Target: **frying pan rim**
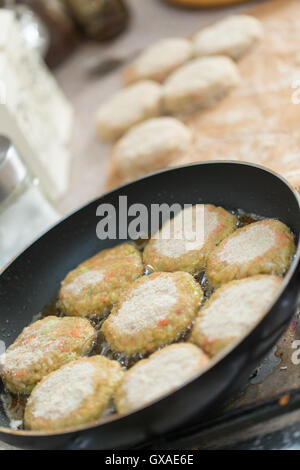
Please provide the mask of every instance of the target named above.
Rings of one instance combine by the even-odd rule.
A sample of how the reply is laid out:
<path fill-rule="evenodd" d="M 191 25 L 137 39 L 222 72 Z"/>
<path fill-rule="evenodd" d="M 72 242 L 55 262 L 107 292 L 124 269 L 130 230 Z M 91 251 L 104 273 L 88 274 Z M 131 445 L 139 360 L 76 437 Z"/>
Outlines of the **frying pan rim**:
<path fill-rule="evenodd" d="M 234 342 L 226 347 L 216 357 L 212 358 L 207 366 L 191 380 L 187 380 L 179 387 L 172 391 L 129 413 L 122 415 L 114 414 L 98 421 L 89 424 L 77 426 L 61 430 L 44 431 L 16 430 L 6 427 L 0 426 L 0 433 L 23 437 L 46 437 L 64 435 L 97 428 L 108 423 L 124 419 L 130 415 L 142 412 L 145 409 L 165 399 L 169 396 L 183 389 L 186 385 L 194 382 L 220 362 L 230 353 L 242 343 L 251 334 L 252 334 L 262 321 L 266 319 L 270 312 L 274 307 L 287 287 L 299 264 L 300 258 L 300 238 L 299 236 L 296 251 L 288 271 L 283 280 L 278 293 L 268 310 L 262 319 L 258 320 L 252 329 Z M 249 162 L 242 162 L 234 160 L 209 160 L 211 161 L 197 162 L 194 163 L 161 170 L 144 176 L 134 181 L 123 184 L 104 193 L 100 196 L 90 201 L 75 209 L 65 216 L 61 218 L 58 222 L 48 228 L 27 246 L 0 272 L 0 276 L 4 273 L 9 266 L 23 253 L 50 231 L 78 212 L 86 208 L 97 201 L 113 193 L 131 185 L 149 178 L 153 176 L 195 166 L 199 166 L 217 164 L 233 164 L 240 166 L 252 167 L 270 174 L 281 180 L 288 188 L 296 199 L 300 211 L 300 195 L 283 176 L 266 167 Z"/>
<path fill-rule="evenodd" d="M 234 164 L 238 166 L 246 166 L 259 169 L 271 174 L 281 180 L 291 191 L 295 197 L 300 208 L 300 195 L 297 190 L 295 190 L 286 178 L 268 167 L 250 162 L 246 162 L 234 160 L 207 160 L 209 161 L 195 162 L 190 164 L 180 165 L 175 167 L 163 169 L 155 172 L 149 173 L 135 180 L 127 182 L 109 190 L 97 197 L 92 199 L 76 208 L 75 208 L 65 215 L 62 216 L 58 221 L 51 225 L 43 231 L 35 238 L 15 255 L 12 260 L 0 269 L 0 277 L 8 269 L 13 262 L 34 244 L 54 228 L 62 223 L 66 220 L 74 215 L 78 212 L 97 202 L 99 200 L 109 195 L 114 192 L 147 179 L 153 176 L 186 168 L 214 164 Z"/>

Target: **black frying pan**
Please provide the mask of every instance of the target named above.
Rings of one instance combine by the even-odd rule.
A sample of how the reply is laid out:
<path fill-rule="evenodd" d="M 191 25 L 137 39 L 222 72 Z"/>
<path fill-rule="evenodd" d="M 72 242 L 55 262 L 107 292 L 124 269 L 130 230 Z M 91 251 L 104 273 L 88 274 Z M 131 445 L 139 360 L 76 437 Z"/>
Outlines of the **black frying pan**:
<path fill-rule="evenodd" d="M 300 222 L 300 206 L 298 196 L 282 178 L 261 167 L 237 162 L 208 162 L 160 172 L 117 189 L 84 207 L 61 222 L 37 241 L 15 260 L 0 277 L 0 337 L 8 346 L 39 311 L 56 296 L 61 281 L 69 270 L 85 259 L 102 249 L 116 245 L 118 241 L 99 241 L 96 236 L 96 209 L 100 203 L 112 203 L 118 209 L 118 196 L 127 194 L 128 204 L 143 203 L 149 208 L 152 203 L 178 203 L 182 204 L 210 203 L 230 209 L 240 208 L 247 212 L 281 220 L 294 231 L 297 243 L 297 253 L 286 277 L 279 297 L 265 317 L 252 332 L 226 354 L 214 361 L 213 366 L 202 375 L 170 395 L 141 410 L 121 418 L 107 418 L 104 422 L 60 433 L 42 434 L 10 430 L 4 412 L 0 410 L 0 438 L 10 444 L 25 448 L 83 448 L 114 449 L 129 446 L 182 425 L 188 421 L 195 421 L 233 394 L 247 379 L 257 364 L 270 349 L 284 331 L 296 309 L 300 291 L 300 249 L 299 244 Z"/>

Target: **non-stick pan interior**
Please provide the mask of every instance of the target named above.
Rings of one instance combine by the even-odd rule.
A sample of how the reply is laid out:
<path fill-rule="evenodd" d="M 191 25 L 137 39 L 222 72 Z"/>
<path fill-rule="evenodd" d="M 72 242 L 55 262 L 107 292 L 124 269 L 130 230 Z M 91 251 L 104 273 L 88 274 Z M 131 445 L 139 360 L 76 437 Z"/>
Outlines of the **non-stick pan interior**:
<path fill-rule="evenodd" d="M 119 216 L 119 195 L 127 196 L 127 205 L 142 203 L 150 209 L 150 204 L 175 203 L 185 204 L 210 203 L 223 206 L 227 209 L 239 209 L 265 217 L 278 218 L 290 227 L 298 240 L 300 231 L 300 222 L 299 203 L 294 193 L 283 180 L 266 170 L 250 165 L 233 162 L 212 162 L 169 170 L 143 179 L 120 188 L 89 204 L 72 215 L 51 230 L 25 251 L 0 277 L 0 339 L 7 346 L 11 344 L 24 327 L 55 297 L 61 281 L 69 270 L 96 252 L 121 242 L 117 240 L 100 241 L 96 235 L 96 225 L 98 221 L 96 210 L 100 203 L 110 203 L 114 205 Z M 9 424 L 4 412 L 0 404 L 0 425 L 5 427 Z"/>

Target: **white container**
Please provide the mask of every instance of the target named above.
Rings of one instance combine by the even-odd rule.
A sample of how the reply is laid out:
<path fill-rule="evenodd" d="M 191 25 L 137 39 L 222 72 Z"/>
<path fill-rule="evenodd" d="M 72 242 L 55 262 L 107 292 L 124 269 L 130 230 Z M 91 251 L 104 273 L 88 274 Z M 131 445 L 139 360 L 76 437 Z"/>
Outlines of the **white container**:
<path fill-rule="evenodd" d="M 47 198 L 40 185 L 39 180 L 30 173 L 10 140 L 6 137 L 0 136 L 0 270 L 45 230 L 59 220 L 60 215 Z"/>

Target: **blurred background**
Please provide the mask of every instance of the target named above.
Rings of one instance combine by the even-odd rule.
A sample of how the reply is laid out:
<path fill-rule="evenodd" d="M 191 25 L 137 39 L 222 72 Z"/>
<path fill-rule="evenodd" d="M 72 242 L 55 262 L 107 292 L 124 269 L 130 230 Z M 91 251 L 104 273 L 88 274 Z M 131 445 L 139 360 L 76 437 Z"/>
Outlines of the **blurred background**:
<path fill-rule="evenodd" d="M 222 6 L 206 8 L 187 7 L 187 0 L 168 1 L 160 0 L 125 0 L 119 3 L 126 5 L 128 12 L 128 17 L 122 33 L 110 41 L 98 42 L 83 40 L 73 55 L 54 71 L 59 83 L 74 106 L 75 114 L 74 132 L 71 144 L 73 161 L 71 173 L 70 192 L 61 203 L 62 210 L 67 211 L 87 200 L 97 196 L 104 186 L 108 168 L 110 146 L 97 141 L 94 137 L 94 130 L 90 123 L 96 112 L 99 104 L 121 87 L 121 78 L 119 68 L 104 76 L 97 75 L 97 66 L 105 57 L 126 62 L 147 46 L 158 40 L 166 37 L 189 36 L 203 26 L 232 13 L 246 10 L 263 2 L 259 1 L 241 1 L 234 5 L 232 1 L 225 2 L 221 0 Z M 81 174 L 84 163 L 85 174 Z M 190 4 L 198 2 L 192 0 Z M 79 190 L 80 185 L 84 186 Z"/>

